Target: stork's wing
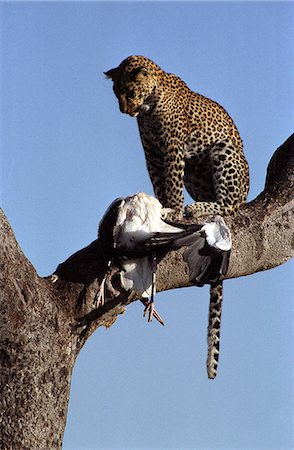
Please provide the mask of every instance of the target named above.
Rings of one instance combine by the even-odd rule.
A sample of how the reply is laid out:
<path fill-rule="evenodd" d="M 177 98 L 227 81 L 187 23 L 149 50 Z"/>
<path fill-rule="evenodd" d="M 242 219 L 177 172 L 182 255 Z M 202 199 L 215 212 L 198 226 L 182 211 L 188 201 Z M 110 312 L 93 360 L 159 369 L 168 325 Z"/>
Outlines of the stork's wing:
<path fill-rule="evenodd" d="M 151 234 L 149 238 L 144 241 L 140 243 L 139 248 L 147 251 L 152 250 L 156 250 L 165 249 L 167 250 L 180 248 L 186 245 L 190 245 L 190 242 L 194 242 L 194 238 L 192 237 L 198 233 L 202 226 L 198 225 L 196 226 L 194 225 L 188 229 L 181 230 L 174 232 L 155 232 Z"/>
<path fill-rule="evenodd" d="M 202 247 L 199 247 L 199 241 L 195 245 L 193 244 L 184 252 L 183 259 L 187 262 L 189 269 L 189 278 L 191 282 L 202 285 L 205 284 L 210 284 L 215 282 L 224 277 L 227 271 L 229 259 L 229 252 L 222 252 L 210 247 L 206 244 Z"/>
<path fill-rule="evenodd" d="M 116 198 L 111 204 L 108 208 L 101 220 L 99 224 L 98 231 L 98 237 L 100 242 L 103 249 L 106 254 L 110 253 L 113 249 L 114 238 L 113 237 L 113 230 L 115 226 L 117 219 L 118 211 L 123 201 L 123 198 Z"/>
<path fill-rule="evenodd" d="M 226 274 L 227 273 L 229 264 L 230 256 L 231 251 L 229 250 L 230 251 L 223 252 L 223 258 L 222 263 L 220 269 L 220 275 L 224 277 Z"/>
<path fill-rule="evenodd" d="M 201 226 L 197 226 L 197 231 L 193 228 L 174 233 L 155 233 L 149 238 L 142 243 L 140 248 L 146 253 L 154 249 L 161 259 L 170 250 L 186 247 L 183 257 L 184 261 L 187 262 L 189 269 L 189 277 L 190 281 L 198 285 L 209 284 L 217 281 L 226 274 L 228 267 L 230 251 L 222 251 L 215 247 L 211 246 L 207 243 L 206 234 Z"/>

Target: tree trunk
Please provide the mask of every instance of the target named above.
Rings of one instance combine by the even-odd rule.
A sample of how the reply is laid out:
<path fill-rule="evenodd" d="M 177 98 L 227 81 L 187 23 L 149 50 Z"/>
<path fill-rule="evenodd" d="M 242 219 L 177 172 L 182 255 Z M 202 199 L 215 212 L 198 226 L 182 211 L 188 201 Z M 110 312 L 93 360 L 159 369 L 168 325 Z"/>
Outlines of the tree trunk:
<path fill-rule="evenodd" d="M 92 303 L 104 270 L 101 257 L 99 239 L 76 253 L 57 268 L 58 280 L 55 284 L 48 278 L 41 278 L 23 254 L 2 211 L 0 217 L 1 266 L 0 333 L 0 449 L 56 449 L 61 448 L 66 419 L 72 370 L 78 353 L 88 337 L 99 326 L 111 327 L 119 314 L 124 312 L 126 304 L 134 300 L 132 293 L 124 292 L 118 282 L 117 273 L 112 276 L 111 283 L 115 288 L 108 286 L 106 304 L 94 310 Z M 268 168 L 265 189 L 256 199 L 242 208 L 235 217 L 226 217 L 226 222 L 231 229 L 233 240 L 233 249 L 227 278 L 239 277 L 275 267 L 294 256 L 294 134 L 273 155 Z M 179 251 L 171 251 L 159 265 L 157 290 L 161 291 L 189 285 L 187 269 Z M 76 304 L 81 306 L 80 311 L 76 311 Z"/>

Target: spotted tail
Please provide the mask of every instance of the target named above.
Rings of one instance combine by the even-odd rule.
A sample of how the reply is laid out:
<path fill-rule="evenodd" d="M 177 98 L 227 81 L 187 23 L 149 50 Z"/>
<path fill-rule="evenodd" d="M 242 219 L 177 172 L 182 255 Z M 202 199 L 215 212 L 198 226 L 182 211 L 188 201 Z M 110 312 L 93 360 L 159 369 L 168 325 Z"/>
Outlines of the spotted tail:
<path fill-rule="evenodd" d="M 220 345 L 220 336 L 221 316 L 222 308 L 223 290 L 222 281 L 218 281 L 217 283 L 211 284 L 210 291 L 209 319 L 208 328 L 208 335 L 207 339 L 208 343 L 207 368 L 207 373 L 209 378 L 212 379 L 216 378 L 217 373 Z"/>

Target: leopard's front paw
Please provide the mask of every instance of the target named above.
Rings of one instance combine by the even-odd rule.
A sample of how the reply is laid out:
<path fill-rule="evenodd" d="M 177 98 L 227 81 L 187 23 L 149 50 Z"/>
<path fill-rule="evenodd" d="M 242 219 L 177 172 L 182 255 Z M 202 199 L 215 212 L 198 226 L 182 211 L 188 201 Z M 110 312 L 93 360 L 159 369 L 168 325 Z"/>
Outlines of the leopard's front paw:
<path fill-rule="evenodd" d="M 165 220 L 173 222 L 178 222 L 182 220 L 183 218 L 183 212 L 169 208 L 163 208 L 161 215 L 162 219 Z"/>
<path fill-rule="evenodd" d="M 204 220 L 210 216 L 211 215 L 211 211 L 209 211 L 209 208 L 205 208 L 203 203 L 195 203 L 193 204 L 187 205 L 184 210 L 184 216 L 185 220 L 192 221 L 192 222 Z"/>
<path fill-rule="evenodd" d="M 197 209 L 195 206 L 195 204 L 192 204 L 185 206 L 184 213 L 184 217 L 188 219 L 193 218 L 197 212 L 196 213 Z"/>
<path fill-rule="evenodd" d="M 174 210 L 170 208 L 162 208 L 161 211 L 161 218 L 164 220 L 166 220 L 169 216 L 171 214 L 175 211 Z"/>

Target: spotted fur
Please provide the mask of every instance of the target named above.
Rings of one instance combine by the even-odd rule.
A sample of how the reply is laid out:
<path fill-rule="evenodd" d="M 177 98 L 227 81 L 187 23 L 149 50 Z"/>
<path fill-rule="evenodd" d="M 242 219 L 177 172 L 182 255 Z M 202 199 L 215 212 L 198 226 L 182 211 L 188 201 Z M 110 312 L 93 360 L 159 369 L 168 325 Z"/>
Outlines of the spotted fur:
<path fill-rule="evenodd" d="M 137 117 L 140 134 L 145 153 L 147 166 L 156 196 L 164 206 L 182 213 L 184 208 L 184 185 L 195 202 L 186 209 L 195 215 L 231 213 L 246 201 L 249 185 L 248 166 L 243 151 L 242 141 L 233 121 L 223 107 L 217 103 L 193 91 L 177 76 L 167 73 L 152 61 L 142 56 L 131 56 L 126 59 L 116 68 L 106 72 L 107 77 L 112 78 L 114 85 L 114 92 L 118 99 L 121 112 Z"/>
<path fill-rule="evenodd" d="M 194 216 L 222 214 L 230 214 L 237 210 L 246 200 L 249 187 L 249 175 L 247 162 L 244 155 L 242 141 L 238 131 L 232 119 L 221 105 L 193 91 L 177 76 L 164 71 L 151 60 L 143 56 L 130 56 L 117 67 L 106 72 L 106 76 L 112 79 L 114 92 L 119 102 L 120 111 L 137 118 L 141 139 L 144 149 L 148 170 L 155 194 L 164 207 L 173 209 L 178 216 L 184 212 L 184 185 L 195 202 L 187 207 L 185 212 Z M 216 376 L 219 351 L 220 321 L 222 302 L 222 282 L 211 285 L 210 296 L 210 308 L 208 332 L 208 353 L 207 366 L 209 379 Z"/>

